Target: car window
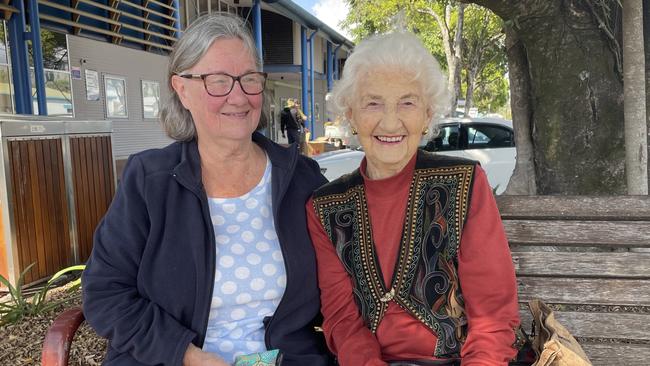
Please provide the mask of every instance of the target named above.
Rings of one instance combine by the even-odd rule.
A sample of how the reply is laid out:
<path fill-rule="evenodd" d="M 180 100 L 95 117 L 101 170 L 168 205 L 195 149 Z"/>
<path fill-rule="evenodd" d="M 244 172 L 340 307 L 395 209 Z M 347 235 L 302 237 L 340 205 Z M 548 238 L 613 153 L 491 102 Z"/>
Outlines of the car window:
<path fill-rule="evenodd" d="M 468 140 L 468 149 L 499 148 L 510 147 L 514 147 L 514 140 L 512 131 L 505 127 L 490 125 L 482 125 L 479 124 L 475 125 L 467 126 Z"/>
<path fill-rule="evenodd" d="M 428 151 L 445 151 L 458 150 L 459 146 L 460 134 L 460 130 L 459 125 L 450 125 L 446 126 L 439 127 L 439 131 L 438 135 L 431 139 L 426 145 L 424 149 Z"/>

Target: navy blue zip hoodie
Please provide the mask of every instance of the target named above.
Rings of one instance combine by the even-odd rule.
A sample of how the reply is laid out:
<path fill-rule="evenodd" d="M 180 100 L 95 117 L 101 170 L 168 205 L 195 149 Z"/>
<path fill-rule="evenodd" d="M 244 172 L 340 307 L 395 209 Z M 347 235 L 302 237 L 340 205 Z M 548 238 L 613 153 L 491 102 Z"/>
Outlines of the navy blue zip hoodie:
<path fill-rule="evenodd" d="M 93 250 L 83 274 L 83 306 L 86 319 L 98 334 L 109 339 L 109 347 L 104 365 L 180 365 L 190 341 L 199 347 L 203 345 L 211 301 L 215 270 L 215 237 L 201 175 L 200 160 L 196 140 L 188 142 L 176 142 L 164 148 L 145 151 L 131 156 L 125 168 L 121 182 L 111 206 L 95 232 Z M 267 152 L 272 164 L 272 203 L 275 226 L 285 261 L 287 280 L 285 293 L 273 317 L 265 319 L 265 340 L 268 349 L 281 349 L 283 356 L 282 366 L 327 365 L 329 361 L 323 338 L 314 332 L 313 327 L 319 316 L 320 305 L 315 256 L 307 229 L 304 205 L 311 193 L 326 181 L 315 162 L 298 154 L 296 146 L 282 147 L 255 132 L 252 139 Z"/>

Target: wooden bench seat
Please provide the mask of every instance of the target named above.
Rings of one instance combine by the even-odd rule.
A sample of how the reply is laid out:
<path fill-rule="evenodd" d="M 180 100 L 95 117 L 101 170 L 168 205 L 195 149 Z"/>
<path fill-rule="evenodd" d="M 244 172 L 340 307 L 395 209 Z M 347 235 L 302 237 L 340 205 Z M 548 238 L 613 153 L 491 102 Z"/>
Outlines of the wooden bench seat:
<path fill-rule="evenodd" d="M 522 304 L 522 321 L 526 329 L 530 330 L 531 316 L 523 305 L 530 299 L 539 298 L 556 309 L 557 319 L 576 336 L 594 365 L 647 365 L 650 358 L 650 248 L 650 196 L 595 197 L 539 196 L 532 197 L 516 196 L 500 196 L 497 200 L 511 248 L 519 287 L 519 297 Z"/>
<path fill-rule="evenodd" d="M 524 304 L 535 297 L 541 299 L 555 309 L 557 317 L 578 339 L 594 365 L 611 366 L 647 365 L 650 361 L 650 196 L 596 197 L 536 196 L 500 196 L 497 200 L 511 248 L 518 281 L 522 320 L 525 328 L 530 331 L 531 317 Z M 68 332 L 74 332 L 83 318 L 79 310 L 73 310 L 56 320 L 46 338 L 43 353 L 43 366 L 66 365 L 72 337 Z M 65 355 L 66 363 L 62 363 L 60 355 Z"/>

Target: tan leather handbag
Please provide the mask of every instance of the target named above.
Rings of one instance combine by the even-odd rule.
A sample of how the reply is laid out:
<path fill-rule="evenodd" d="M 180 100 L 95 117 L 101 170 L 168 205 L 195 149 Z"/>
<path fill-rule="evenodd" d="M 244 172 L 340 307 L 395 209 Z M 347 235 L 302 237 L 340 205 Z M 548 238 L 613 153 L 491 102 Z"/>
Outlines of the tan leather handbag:
<path fill-rule="evenodd" d="M 591 366 L 591 363 L 581 347 L 576 340 L 563 325 L 557 322 L 553 312 L 546 304 L 536 298 L 535 300 L 530 301 L 528 305 L 533 316 L 533 330 L 535 335 L 532 341 L 532 348 L 538 356 L 536 362 L 531 366 Z"/>

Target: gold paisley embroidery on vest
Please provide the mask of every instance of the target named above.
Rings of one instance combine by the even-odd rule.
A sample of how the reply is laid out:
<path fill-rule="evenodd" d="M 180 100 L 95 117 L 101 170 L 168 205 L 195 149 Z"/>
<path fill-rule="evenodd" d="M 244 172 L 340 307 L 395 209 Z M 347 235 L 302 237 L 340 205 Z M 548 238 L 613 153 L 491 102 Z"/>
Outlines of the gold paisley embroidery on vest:
<path fill-rule="evenodd" d="M 460 351 L 460 345 L 464 342 L 466 333 L 465 329 L 466 321 L 464 313 L 462 296 L 456 272 L 457 264 L 456 256 L 462 230 L 462 225 L 466 216 L 470 185 L 473 174 L 473 166 L 454 166 L 456 167 L 422 169 L 416 170 L 409 194 L 409 202 L 407 216 L 407 224 L 404 231 L 393 282 L 393 287 L 399 289 L 395 300 L 401 307 L 425 324 L 438 336 L 435 356 L 453 355 Z M 414 286 L 425 276 L 431 276 L 437 273 L 446 285 L 432 304 L 428 299 L 423 286 Z M 447 238 L 446 243 L 440 242 L 433 253 L 426 253 L 424 226 L 427 223 L 441 232 L 440 238 Z M 429 271 L 424 263 L 428 263 L 434 255 L 438 257 L 437 263 L 429 264 Z M 446 192 L 448 197 L 444 203 L 440 196 L 440 192 Z"/>
<path fill-rule="evenodd" d="M 466 320 L 464 315 L 463 302 L 457 275 L 457 253 L 463 224 L 467 214 L 469 191 L 474 169 L 472 164 L 448 167 L 416 169 L 409 191 L 406 221 L 390 289 L 386 291 L 374 248 L 363 184 L 355 185 L 342 194 L 334 194 L 316 198 L 314 204 L 323 225 L 336 247 L 340 258 L 354 282 L 355 299 L 366 324 L 371 331 L 375 332 L 390 301 L 394 301 L 403 309 L 419 320 L 434 332 L 438 338 L 434 355 L 452 357 L 457 356 L 466 335 Z M 351 209 L 350 218 L 359 217 L 359 227 L 346 235 L 332 223 L 336 223 L 336 216 Z M 355 248 L 353 258 L 347 257 L 340 248 L 342 244 Z M 434 277 L 440 278 L 433 288 L 425 286 Z M 436 243 L 430 243 L 432 230 L 436 230 Z M 346 242 L 341 244 L 341 238 L 348 238 Z M 337 231 L 333 236 L 332 230 Z"/>
<path fill-rule="evenodd" d="M 353 293 L 363 319 L 370 330 L 374 333 L 387 308 L 387 304 L 375 301 L 385 295 L 383 280 L 377 276 L 378 263 L 372 251 L 372 234 L 365 193 L 363 185 L 358 185 L 343 193 L 314 198 L 314 206 L 324 228 L 335 246 L 337 254 L 353 281 Z M 350 229 L 351 233 L 346 235 L 345 227 Z M 346 255 L 351 249 L 352 257 Z"/>

